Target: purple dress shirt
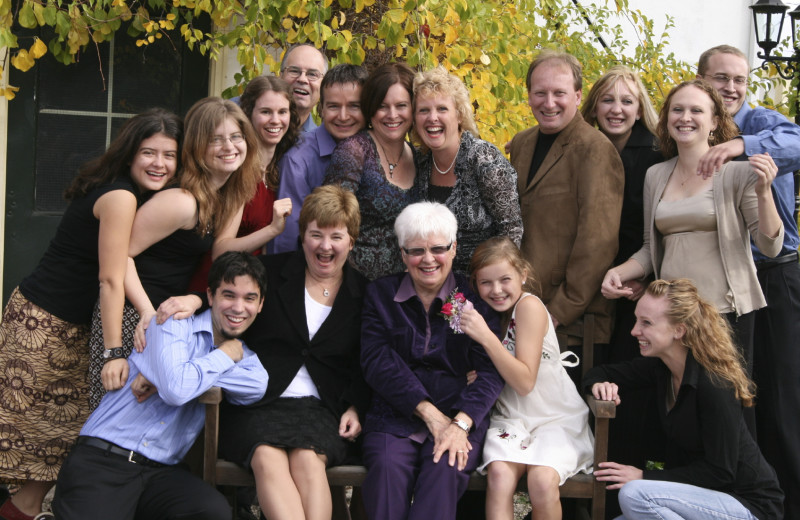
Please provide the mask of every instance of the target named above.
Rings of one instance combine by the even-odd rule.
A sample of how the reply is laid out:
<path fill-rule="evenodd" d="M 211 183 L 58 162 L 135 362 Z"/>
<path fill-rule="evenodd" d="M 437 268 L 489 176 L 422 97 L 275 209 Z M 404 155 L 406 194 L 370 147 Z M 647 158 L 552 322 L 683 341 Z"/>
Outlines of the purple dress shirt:
<path fill-rule="evenodd" d="M 299 233 L 299 214 L 305 198 L 316 187 L 322 185 L 328 165 L 336 145 L 334 138 L 329 134 L 323 124 L 312 131 L 303 134 L 299 142 L 286 153 L 279 162 L 280 176 L 280 182 L 276 199 L 291 198 L 293 207 L 292 214 L 287 217 L 284 231 L 280 234 L 267 246 L 269 254 L 274 254 L 297 250 Z"/>
<path fill-rule="evenodd" d="M 382 432 L 404 437 L 414 437 L 426 431 L 425 423 L 414 414 L 417 406 L 422 400 L 429 400 L 443 413 L 453 418 L 459 410 L 470 416 L 475 423 L 471 438 L 482 442 L 489 420 L 489 413 L 503 387 L 504 383 L 482 346 L 464 334 L 456 334 L 450 328 L 446 319 L 439 314 L 442 305 L 456 286 L 484 317 L 495 334 L 499 329 L 499 317 L 470 289 L 467 277 L 451 273 L 427 313 L 416 293 L 409 274 L 402 273 L 378 279 L 368 286 L 363 306 L 361 362 L 366 381 L 375 391 L 365 419 L 364 432 Z M 471 369 L 478 371 L 477 381 L 467 386 L 466 375 Z"/>

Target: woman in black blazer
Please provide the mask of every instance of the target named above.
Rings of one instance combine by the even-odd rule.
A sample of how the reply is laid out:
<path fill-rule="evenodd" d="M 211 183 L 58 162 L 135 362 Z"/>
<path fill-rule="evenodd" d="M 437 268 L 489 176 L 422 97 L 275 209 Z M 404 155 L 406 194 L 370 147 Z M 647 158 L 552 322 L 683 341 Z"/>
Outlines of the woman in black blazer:
<path fill-rule="evenodd" d="M 258 355 L 269 375 L 268 391 L 260 402 L 246 407 L 230 406 L 223 410 L 220 438 L 221 453 L 225 458 L 251 467 L 254 473 L 259 503 L 266 516 L 272 520 L 287 518 L 330 519 L 332 506 L 325 468 L 342 463 L 348 452 L 348 441 L 354 441 L 361 431 L 360 415 L 365 410 L 370 392 L 362 377 L 359 363 L 362 293 L 367 280 L 347 264 L 347 257 L 358 234 L 360 219 L 358 204 L 353 194 L 335 186 L 322 186 L 306 198 L 299 219 L 303 250 L 261 258 L 269 275 L 263 309 L 247 332 L 245 341 Z"/>

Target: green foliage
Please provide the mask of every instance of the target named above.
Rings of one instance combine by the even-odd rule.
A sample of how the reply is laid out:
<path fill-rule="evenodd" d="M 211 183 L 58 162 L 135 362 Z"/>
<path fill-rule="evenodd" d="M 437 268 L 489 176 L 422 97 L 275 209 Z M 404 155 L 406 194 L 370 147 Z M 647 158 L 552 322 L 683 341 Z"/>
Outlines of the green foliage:
<path fill-rule="evenodd" d="M 6 56 L 0 56 L 0 67 L 9 59 L 14 67 L 27 71 L 44 52 L 50 52 L 60 63 L 71 64 L 82 49 L 108 40 L 122 28 L 137 39 L 137 45 L 147 45 L 164 36 L 165 31 L 177 28 L 189 48 L 216 58 L 224 47 L 235 49 L 241 70 L 235 77 L 237 84 L 224 92 L 225 96 L 237 95 L 248 80 L 266 70 L 278 72 L 280 49 L 297 42 L 309 42 L 324 49 L 333 63 L 348 62 L 372 67 L 390 60 L 403 60 L 420 70 L 441 64 L 464 81 L 471 92 L 481 136 L 501 147 L 518 131 L 535 123 L 526 102 L 525 78 L 530 61 L 543 47 L 560 47 L 575 55 L 584 64 L 585 90 L 613 64 L 623 63 L 640 72 L 653 99 L 659 101 L 674 83 L 693 74 L 689 66 L 669 53 L 668 31 L 674 26 L 670 18 L 663 33 L 656 36 L 653 21 L 637 10 L 630 9 L 626 0 L 607 0 L 599 6 L 579 4 L 566 0 L 18 0 L 0 0 L 0 44 L 6 46 Z M 16 38 L 15 29 L 51 26 L 54 37 L 45 45 L 38 39 L 28 48 Z M 199 16 L 207 16 L 214 22 L 212 31 L 203 31 L 194 24 Z M 634 29 L 637 41 L 632 44 L 624 39 L 621 23 Z M 13 86 L 2 92 L 11 99 Z M 600 36 L 608 44 L 605 48 L 599 43 Z"/>

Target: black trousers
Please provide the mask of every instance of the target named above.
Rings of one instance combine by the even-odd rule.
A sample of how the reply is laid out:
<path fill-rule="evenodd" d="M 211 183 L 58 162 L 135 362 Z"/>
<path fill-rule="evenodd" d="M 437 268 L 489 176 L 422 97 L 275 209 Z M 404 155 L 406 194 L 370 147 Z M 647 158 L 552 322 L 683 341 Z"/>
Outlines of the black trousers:
<path fill-rule="evenodd" d="M 54 517 L 64 520 L 231 520 L 232 510 L 223 496 L 215 489 L 179 465 L 175 466 L 154 467 L 131 463 L 122 457 L 91 446 L 75 445 L 63 465 L 58 477 L 53 507 Z"/>
<path fill-rule="evenodd" d="M 785 519 L 800 519 L 800 265 L 796 262 L 758 268 L 758 278 L 769 306 L 756 311 L 754 343 L 754 379 L 757 386 L 756 418 L 758 435 L 758 443 L 766 459 L 775 469 L 785 496 Z"/>

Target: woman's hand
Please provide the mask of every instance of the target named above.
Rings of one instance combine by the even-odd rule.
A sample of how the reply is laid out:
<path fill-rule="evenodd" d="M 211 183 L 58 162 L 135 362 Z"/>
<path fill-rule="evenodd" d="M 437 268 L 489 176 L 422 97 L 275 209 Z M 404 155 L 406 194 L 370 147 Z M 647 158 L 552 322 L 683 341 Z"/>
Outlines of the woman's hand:
<path fill-rule="evenodd" d="M 141 353 L 146 346 L 146 331 L 152 318 L 156 315 L 156 311 L 152 309 L 140 313 L 140 319 L 134 331 L 134 347 L 136 351 Z"/>
<path fill-rule="evenodd" d="M 274 201 L 273 205 L 273 217 L 270 225 L 276 231 L 276 235 L 282 233 L 285 228 L 286 219 L 292 212 L 292 200 L 289 198 L 285 198 Z"/>
<path fill-rule="evenodd" d="M 433 462 L 438 463 L 444 454 L 448 452 L 448 463 L 451 467 L 457 465 L 458 471 L 463 471 L 468 460 L 468 455 L 472 448 L 472 446 L 468 439 L 468 434 L 462 428 L 451 422 L 447 427 L 440 431 L 440 435 L 434 435 L 434 443 Z"/>
<path fill-rule="evenodd" d="M 129 373 L 129 366 L 126 358 L 118 358 L 106 362 L 101 371 L 101 379 L 103 386 L 106 391 L 110 391 L 122 388 L 127 380 Z"/>
<path fill-rule="evenodd" d="M 341 416 L 339 428 L 339 435 L 343 438 L 354 442 L 360 433 L 361 431 L 361 426 L 356 408 L 354 406 L 350 406 Z"/>
<path fill-rule="evenodd" d="M 618 387 L 616 384 L 609 382 L 603 382 L 599 383 L 595 383 L 591 389 L 593 395 L 596 399 L 604 401 L 614 401 L 617 406 L 622 402 L 618 395 Z"/>
<path fill-rule="evenodd" d="M 758 177 L 758 181 L 755 188 L 758 195 L 771 197 L 771 186 L 777 174 L 778 169 L 773 160 L 767 153 L 750 156 L 748 159 L 753 171 Z"/>
<path fill-rule="evenodd" d="M 615 483 L 605 487 L 609 490 L 620 489 L 626 483 L 633 480 L 638 480 L 643 478 L 643 471 L 633 466 L 622 465 L 614 462 L 602 462 L 597 465 L 601 468 L 594 471 L 595 480 Z"/>
<path fill-rule="evenodd" d="M 603 280 L 601 287 L 601 292 L 604 297 L 608 299 L 616 299 L 622 297 L 633 297 L 633 290 L 622 282 L 620 275 L 614 268 L 608 270 Z"/>
<path fill-rule="evenodd" d="M 638 301 L 644 293 L 646 288 L 645 284 L 638 280 L 630 280 L 623 285 L 632 291 L 632 294 L 626 297 L 628 299 L 632 301 Z"/>
<path fill-rule="evenodd" d="M 460 324 L 462 331 L 468 335 L 472 339 L 480 344 L 484 344 L 483 338 L 494 338 L 495 336 L 480 313 L 471 306 L 468 310 L 465 308 L 462 312 L 460 318 Z"/>
<path fill-rule="evenodd" d="M 185 319 L 193 315 L 202 305 L 202 300 L 195 293 L 190 295 L 176 296 L 170 297 L 159 305 L 156 314 L 156 324 L 163 324 L 168 318 L 172 317 L 177 320 Z"/>

